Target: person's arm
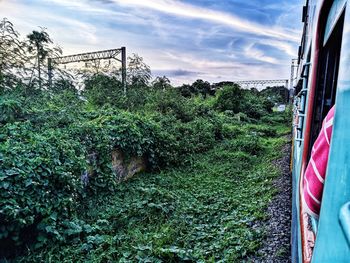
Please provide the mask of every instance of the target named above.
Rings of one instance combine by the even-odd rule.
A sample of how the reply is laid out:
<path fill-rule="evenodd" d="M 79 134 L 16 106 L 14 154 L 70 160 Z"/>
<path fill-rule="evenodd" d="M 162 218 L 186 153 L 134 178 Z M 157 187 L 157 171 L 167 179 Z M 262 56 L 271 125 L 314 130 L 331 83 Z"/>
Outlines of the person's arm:
<path fill-rule="evenodd" d="M 334 109 L 334 105 L 327 115 L 323 122 L 322 128 L 319 135 L 316 140 L 312 148 L 311 157 L 309 161 L 308 165 L 305 171 L 303 179 L 303 191 L 302 200 L 307 213 L 316 218 L 318 218 L 320 210 L 324 183 L 328 160 L 329 151 L 333 125 Z"/>

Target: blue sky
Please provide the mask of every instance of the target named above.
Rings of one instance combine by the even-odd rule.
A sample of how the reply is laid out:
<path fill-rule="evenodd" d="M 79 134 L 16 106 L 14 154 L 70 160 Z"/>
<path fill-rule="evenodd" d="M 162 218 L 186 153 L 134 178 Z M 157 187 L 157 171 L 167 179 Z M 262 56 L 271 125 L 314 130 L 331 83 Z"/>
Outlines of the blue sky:
<path fill-rule="evenodd" d="M 138 53 L 151 68 L 153 77 L 166 74 L 174 85 L 190 83 L 199 78 L 212 82 L 228 80 L 239 80 L 288 78 L 290 74 L 290 63 L 292 58 L 296 57 L 302 29 L 301 14 L 303 0 L 162 0 L 21 0 L 0 0 L 0 18 L 6 17 L 15 24 L 16 29 L 24 36 L 39 26 L 46 27 L 53 40 L 62 47 L 65 55 L 120 47 L 126 46 L 128 54 Z"/>

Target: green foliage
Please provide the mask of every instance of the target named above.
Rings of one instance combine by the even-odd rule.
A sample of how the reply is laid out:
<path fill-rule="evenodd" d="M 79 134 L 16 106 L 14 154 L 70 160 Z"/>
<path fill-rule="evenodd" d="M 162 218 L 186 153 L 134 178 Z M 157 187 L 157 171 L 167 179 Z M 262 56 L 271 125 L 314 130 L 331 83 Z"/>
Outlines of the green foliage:
<path fill-rule="evenodd" d="M 289 98 L 289 93 L 288 89 L 284 86 L 275 86 L 273 87 L 268 87 L 260 92 L 260 96 L 261 95 L 270 99 L 269 100 L 273 102 L 274 103 L 281 104 L 285 104 L 288 102 Z"/>
<path fill-rule="evenodd" d="M 192 85 L 193 89 L 198 92 L 205 98 L 210 94 L 210 83 L 206 81 L 204 81 L 200 79 L 197 79 Z"/>
<path fill-rule="evenodd" d="M 153 170 L 178 165 L 198 166 L 201 162 L 196 160 L 199 153 L 211 151 L 220 141 L 224 142 L 225 147 L 213 153 L 216 159 L 236 163 L 228 170 L 233 175 L 241 169 L 240 163 L 250 167 L 258 155 L 266 150 L 259 137 L 276 137 L 276 131 L 268 126 L 235 124 L 234 118 L 219 113 L 212 109 L 213 102 L 195 98 L 189 99 L 184 98 L 176 91 L 157 91 L 152 99 L 147 100 L 151 104 L 145 108 L 153 113 L 142 114 L 109 108 L 99 110 L 81 111 L 85 104 L 75 94 L 68 105 L 65 97 L 72 90 L 68 88 L 61 91 L 51 90 L 52 94 L 39 93 L 29 106 L 30 110 L 24 114 L 16 111 L 23 108 L 20 99 L 15 103 L 6 96 L 3 109 L 7 117 L 1 129 L 1 187 L 5 190 L 0 195 L 4 233 L 0 242 L 2 250 L 8 245 L 20 249 L 25 244 L 36 251 L 41 251 L 43 245 L 58 242 L 68 243 L 86 238 L 83 251 L 98 247 L 106 242 L 113 244 L 116 237 L 107 237 L 107 242 L 98 227 L 89 221 L 91 208 L 87 208 L 86 218 L 77 217 L 80 207 L 89 199 L 97 201 L 101 194 L 119 191 L 115 180 L 116 176 L 111 168 L 111 151 L 116 148 L 121 149 L 128 156 L 144 156 L 148 159 L 149 168 Z M 153 201 L 145 207 L 144 193 L 133 207 L 128 207 L 121 211 L 135 211 L 124 218 L 127 222 L 131 222 L 141 216 L 142 222 L 156 223 L 150 216 L 157 210 L 157 220 L 166 219 L 174 213 L 169 204 L 175 207 L 176 203 L 173 198 L 160 203 Z M 200 258 L 178 245 L 174 247 L 169 246 L 148 254 L 152 258 L 162 258 L 175 260 L 189 258 Z M 96 172 L 89 180 L 89 184 L 85 187 L 80 178 L 90 167 Z M 87 157 L 92 154 L 96 154 L 96 160 L 91 163 Z M 118 236 L 118 240 L 125 237 Z"/>
<path fill-rule="evenodd" d="M 29 41 L 30 45 L 28 46 L 29 52 L 32 52 L 35 47 L 35 51 L 37 55 L 39 66 L 47 56 L 49 52 L 46 48 L 46 45 L 52 43 L 52 41 L 49 36 L 48 33 L 43 30 L 39 31 L 34 31 L 31 32 L 33 33 L 28 34 L 27 37 Z"/>
<path fill-rule="evenodd" d="M 142 57 L 141 57 L 137 54 L 132 54 L 132 56 L 128 57 L 128 64 L 127 71 L 128 81 L 129 85 L 131 85 L 135 88 L 143 88 L 148 85 L 148 83 L 150 80 L 152 75 L 151 74 L 151 70 L 149 66 L 144 62 Z"/>
<path fill-rule="evenodd" d="M 256 222 L 265 218 L 264 209 L 272 195 L 271 181 L 277 173 L 270 164 L 271 159 L 278 157 L 278 150 L 285 141 L 280 137 L 288 132 L 290 113 L 271 113 L 271 100 L 255 90 L 247 91 L 236 85 L 227 86 L 214 97 L 208 82 L 198 80 L 191 85 L 172 90 L 166 77 L 158 78 L 149 88 L 150 68 L 135 54 L 129 61 L 129 84 L 126 97 L 119 79 L 106 74 L 98 74 L 85 78 L 85 89 L 79 92 L 68 79 L 55 80 L 49 89 L 38 89 L 33 85 L 25 85 L 19 80 L 12 86 L 4 77 L 6 72 L 0 68 L 1 95 L 0 104 L 0 254 L 19 262 L 216 262 L 242 262 L 256 251 L 263 236 L 262 229 L 256 227 Z M 117 183 L 118 176 L 112 166 L 112 151 L 121 150 L 127 160 L 140 155 L 147 161 L 147 172 L 124 183 Z M 30 37 L 33 54 L 38 57 L 38 71 L 48 53 L 49 35 L 34 32 Z M 0 34 L 17 37 L 10 24 L 5 21 L 1 23 Z M 7 52 L 15 52 L 12 46 Z"/>
<path fill-rule="evenodd" d="M 251 155 L 255 155 L 259 154 L 262 150 L 262 148 L 259 137 L 255 134 L 251 135 L 247 135 L 244 137 L 239 137 L 233 146 L 234 148 L 238 150 L 246 153 Z"/>
<path fill-rule="evenodd" d="M 59 94 L 63 92 L 70 92 L 73 94 L 77 94 L 78 92 L 73 83 L 71 83 L 73 82 L 66 79 L 62 78 L 54 82 L 52 86 L 48 88 L 55 94 Z"/>
<path fill-rule="evenodd" d="M 241 112 L 247 115 L 248 117 L 256 120 L 267 114 L 272 112 L 273 102 L 267 98 L 263 96 L 259 96 L 255 90 L 242 90 L 236 83 L 231 86 L 224 86 L 223 89 L 219 92 L 217 101 L 215 106 L 218 110 L 223 111 L 230 111 L 235 114 Z"/>
<path fill-rule="evenodd" d="M 5 18 L 0 21 L 0 94 L 6 90 L 13 87 L 18 80 L 16 73 L 19 74 L 23 73 L 23 70 L 25 62 L 25 44 L 18 38 L 19 36 L 18 32 L 14 29 L 14 25 L 9 21 Z"/>
<path fill-rule="evenodd" d="M 37 82 L 40 91 L 43 87 L 43 82 L 46 78 L 42 76 L 44 71 L 47 67 L 46 62 L 48 57 L 58 56 L 62 54 L 62 50 L 58 47 L 52 47 L 53 42 L 50 37 L 48 33 L 42 27 L 41 32 L 34 30 L 29 34 L 27 36 L 28 41 L 27 48 L 28 52 L 27 56 L 32 60 L 35 60 L 36 68 L 33 68 L 30 79 L 30 86 L 35 87 Z M 36 75 L 32 74 L 36 71 Z"/>
<path fill-rule="evenodd" d="M 198 94 L 198 91 L 194 89 L 192 85 L 184 84 L 183 85 L 179 87 L 180 94 L 184 97 L 187 97 L 188 98 L 192 96 L 193 95 Z"/>
<path fill-rule="evenodd" d="M 192 83 L 192 85 L 184 84 L 178 88 L 180 92 L 180 94 L 184 97 L 188 97 L 186 98 L 193 96 L 200 94 L 201 94 L 203 98 L 207 98 L 207 96 L 216 94 L 215 93 L 215 90 L 212 90 L 211 87 L 210 83 L 201 79 L 199 79 Z"/>
<path fill-rule="evenodd" d="M 243 90 L 236 84 L 235 84 L 231 86 L 226 86 L 219 92 L 217 100 L 215 107 L 219 110 L 223 111 L 230 110 L 234 112 L 232 113 L 237 113 L 241 111 L 241 107 L 240 107 L 242 99 L 243 99 Z"/>
<path fill-rule="evenodd" d="M 187 100 L 181 96 L 179 94 L 176 90 L 170 90 L 166 92 L 159 92 L 155 94 L 154 102 L 152 102 L 153 109 L 165 115 L 172 115 L 177 119 L 186 122 L 193 120 L 192 109 L 191 102 Z"/>
<path fill-rule="evenodd" d="M 85 86 L 84 90 L 82 94 L 90 103 L 99 108 L 106 104 L 112 105 L 118 108 L 125 108 L 126 99 L 123 93 L 123 87 L 121 82 L 114 77 L 110 77 L 106 75 L 97 74 L 85 79 Z"/>
<path fill-rule="evenodd" d="M 102 193 L 89 199 L 84 199 L 79 208 L 76 219 L 64 223 L 64 234 L 66 238 L 64 243 L 53 243 L 39 250 L 31 250 L 25 257 L 17 258 L 19 262 L 51 261 L 56 262 L 115 262 L 219 262 L 243 262 L 257 251 L 263 236 L 263 229 L 257 227 L 257 222 L 266 218 L 264 211 L 272 195 L 272 181 L 278 172 L 269 164 L 273 154 L 285 141 L 281 139 L 269 139 L 264 136 L 256 143 L 261 146 L 265 142 L 270 147 L 261 147 L 259 156 L 254 156 L 236 149 L 236 145 L 240 145 L 244 151 L 253 143 L 250 137 L 244 136 L 238 139 L 227 140 L 205 153 L 196 155 L 191 165 L 185 165 L 158 173 L 146 174 L 134 178 L 127 183 L 119 184 L 113 193 L 106 195 Z M 259 125 L 241 128 L 249 131 L 259 128 Z"/>
<path fill-rule="evenodd" d="M 0 99 L 0 123 L 5 124 L 3 123 L 13 122 L 17 120 L 21 117 L 23 116 L 23 104 L 21 98 L 17 98 L 12 96 L 2 96 Z"/>
<path fill-rule="evenodd" d="M 55 231 L 57 216 L 61 219 L 68 218 L 74 214 L 75 206 L 81 190 L 80 178 L 85 166 L 85 154 L 78 142 L 57 130 L 47 130 L 40 133 L 35 132 L 35 128 L 28 122 L 7 124 L 1 128 L 0 147 L 1 151 L 0 182 L 0 200 L 2 228 L 1 243 L 12 242 L 19 245 L 31 239 L 36 239 L 36 247 L 44 245 L 49 237 L 60 239 L 60 234 Z M 41 224 L 43 228 L 39 230 Z"/>
<path fill-rule="evenodd" d="M 280 123 L 284 123 L 290 125 L 291 125 L 292 120 L 292 116 L 293 112 L 292 113 L 292 109 L 289 105 L 289 107 L 287 107 L 285 111 L 281 113 L 275 112 L 273 113 L 262 117 L 261 120 L 265 123 L 271 124 L 272 125 L 276 125 Z"/>
<path fill-rule="evenodd" d="M 158 76 L 152 83 L 153 88 L 159 90 L 164 90 L 170 88 L 171 88 L 170 81 L 166 76 L 160 77 Z"/>

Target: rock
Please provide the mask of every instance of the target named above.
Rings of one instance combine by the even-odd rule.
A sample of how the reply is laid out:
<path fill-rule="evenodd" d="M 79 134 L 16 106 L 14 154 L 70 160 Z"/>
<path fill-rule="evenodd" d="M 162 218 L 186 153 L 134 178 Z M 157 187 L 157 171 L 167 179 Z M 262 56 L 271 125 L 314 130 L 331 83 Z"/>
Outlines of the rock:
<path fill-rule="evenodd" d="M 123 153 L 120 149 L 116 149 L 112 151 L 112 168 L 115 173 L 117 176 L 117 180 L 120 181 L 129 179 L 138 173 L 146 170 L 147 166 L 147 162 L 145 157 L 143 156 L 132 156 L 128 162 L 125 161 L 125 157 Z"/>
<path fill-rule="evenodd" d="M 131 158 L 129 163 L 127 166 L 127 173 L 124 179 L 125 180 L 126 180 L 138 173 L 146 170 L 147 166 L 146 158 L 142 156 L 136 156 L 138 157 L 133 157 Z"/>
<path fill-rule="evenodd" d="M 112 152 L 112 167 L 113 171 L 117 176 L 117 180 L 120 181 L 124 179 L 122 178 L 125 178 L 127 174 L 127 169 L 125 168 L 124 159 L 125 159 L 124 155 L 122 151 L 118 149 L 114 149 Z"/>
<path fill-rule="evenodd" d="M 133 156 L 128 160 L 126 160 L 125 156 L 122 150 L 115 148 L 111 153 L 112 170 L 116 176 L 116 181 L 123 181 L 129 179 L 134 176 L 134 175 L 147 169 L 147 160 L 145 156 Z M 88 165 L 88 169 L 82 174 L 81 179 L 85 186 L 89 183 L 89 178 L 96 175 L 95 168 L 97 164 L 97 159 L 98 157 L 96 153 L 92 153 L 87 156 Z"/>

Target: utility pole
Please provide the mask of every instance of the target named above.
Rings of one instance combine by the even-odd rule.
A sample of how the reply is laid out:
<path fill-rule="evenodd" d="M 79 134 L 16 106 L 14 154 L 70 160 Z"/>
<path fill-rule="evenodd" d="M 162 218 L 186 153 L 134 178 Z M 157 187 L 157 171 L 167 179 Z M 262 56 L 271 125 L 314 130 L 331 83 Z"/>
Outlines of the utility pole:
<path fill-rule="evenodd" d="M 48 58 L 48 73 L 49 87 L 53 86 L 52 85 L 53 72 L 51 71 L 53 70 L 52 65 L 52 58 Z"/>
<path fill-rule="evenodd" d="M 126 96 L 127 89 L 126 72 L 126 49 L 127 48 L 123 47 L 121 49 L 121 55 L 122 71 L 122 83 L 124 91 L 124 95 Z"/>
<path fill-rule="evenodd" d="M 292 59 L 291 62 L 291 71 L 289 87 L 289 96 L 288 96 L 290 101 L 292 101 L 292 97 L 294 96 L 294 83 L 293 83 L 295 79 L 295 68 L 299 67 L 298 66 L 298 59 Z"/>
<path fill-rule="evenodd" d="M 294 88 L 293 83 L 293 82 L 295 78 L 295 68 L 299 67 L 298 66 L 297 63 L 298 59 L 292 59 L 291 62 L 291 72 L 290 81 L 289 85 L 290 84 L 289 88 L 290 90 Z"/>

